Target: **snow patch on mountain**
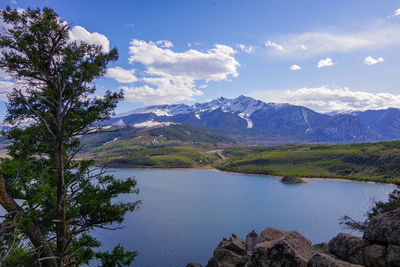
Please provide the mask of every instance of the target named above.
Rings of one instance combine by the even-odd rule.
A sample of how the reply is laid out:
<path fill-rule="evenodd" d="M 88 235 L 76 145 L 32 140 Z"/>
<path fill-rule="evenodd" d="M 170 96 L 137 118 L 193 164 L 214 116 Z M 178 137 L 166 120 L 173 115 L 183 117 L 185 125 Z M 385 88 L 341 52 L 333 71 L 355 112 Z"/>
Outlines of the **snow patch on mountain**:
<path fill-rule="evenodd" d="M 179 123 L 173 122 L 160 122 L 153 120 L 149 120 L 144 122 L 138 123 L 131 125 L 132 127 L 137 128 L 144 128 L 161 127 L 168 126 L 176 124 L 180 124 Z"/>
<path fill-rule="evenodd" d="M 119 120 L 113 123 L 112 125 L 115 126 L 122 127 L 126 126 L 125 122 L 121 119 L 119 119 Z"/>
<path fill-rule="evenodd" d="M 247 127 L 248 129 L 253 127 L 253 123 L 251 119 L 249 119 L 249 114 L 243 113 L 239 113 L 238 116 L 243 119 L 247 121 Z"/>
<path fill-rule="evenodd" d="M 118 137 L 114 138 L 113 140 L 106 142 L 101 146 L 104 146 L 110 144 L 118 140 L 120 138 Z"/>

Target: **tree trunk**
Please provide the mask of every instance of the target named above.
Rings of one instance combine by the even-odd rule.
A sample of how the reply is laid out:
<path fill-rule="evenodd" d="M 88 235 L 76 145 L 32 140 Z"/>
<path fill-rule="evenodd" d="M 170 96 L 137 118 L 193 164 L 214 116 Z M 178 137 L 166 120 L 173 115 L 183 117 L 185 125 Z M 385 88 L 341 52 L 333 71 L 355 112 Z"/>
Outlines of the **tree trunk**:
<path fill-rule="evenodd" d="M 64 260 L 65 254 L 67 247 L 66 248 L 67 242 L 67 235 L 66 208 L 65 187 L 64 174 L 63 149 L 61 136 L 58 136 L 57 141 L 56 155 L 55 155 L 57 175 L 57 204 L 58 202 L 57 209 L 58 221 L 56 230 L 57 244 L 57 256 L 59 257 L 58 261 L 58 265 L 62 267 L 65 263 Z"/>
<path fill-rule="evenodd" d="M 58 262 L 54 259 L 54 255 L 46 239 L 41 232 L 39 227 L 34 223 L 27 226 L 23 226 L 24 232 L 31 242 L 35 248 L 38 248 L 40 258 L 49 258 L 49 259 L 41 261 L 43 267 L 56 267 Z M 8 195 L 5 180 L 3 176 L 0 176 L 0 203 L 5 210 L 9 213 L 13 213 L 22 217 L 24 215 L 24 211 L 15 201 L 15 200 Z"/>

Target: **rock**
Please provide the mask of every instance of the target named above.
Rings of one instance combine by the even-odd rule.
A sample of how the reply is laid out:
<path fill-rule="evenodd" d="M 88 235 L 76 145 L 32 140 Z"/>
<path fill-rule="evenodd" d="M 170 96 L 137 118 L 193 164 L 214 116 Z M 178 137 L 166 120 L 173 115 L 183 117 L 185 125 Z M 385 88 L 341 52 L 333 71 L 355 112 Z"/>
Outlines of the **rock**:
<path fill-rule="evenodd" d="M 340 259 L 351 263 L 358 264 L 363 264 L 363 256 L 362 247 L 364 243 L 363 239 L 359 237 L 354 236 L 350 234 L 340 233 L 328 243 L 329 252 L 336 256 Z"/>
<path fill-rule="evenodd" d="M 241 256 L 227 249 L 222 248 L 218 248 L 214 251 L 214 255 L 212 259 L 210 259 L 210 260 L 206 266 L 207 267 L 235 267 L 240 262 L 241 258 Z"/>
<path fill-rule="evenodd" d="M 307 262 L 305 260 L 298 256 L 296 252 L 290 245 L 283 241 L 276 241 L 272 246 L 268 248 L 260 247 L 256 248 L 247 266 L 250 267 L 266 267 L 295 266 L 307 266 Z"/>
<path fill-rule="evenodd" d="M 400 246 L 391 244 L 387 247 L 387 251 L 386 262 L 387 266 L 400 266 Z"/>
<path fill-rule="evenodd" d="M 213 258 L 211 258 L 206 266 L 207 267 L 219 267 L 219 266 L 215 259 Z"/>
<path fill-rule="evenodd" d="M 281 238 L 279 240 L 288 244 L 295 250 L 297 256 L 302 258 L 306 262 L 312 257 L 313 253 L 312 249 L 311 248 L 311 241 L 306 238 L 298 232 L 296 231 L 291 231 L 285 235 Z"/>
<path fill-rule="evenodd" d="M 326 253 L 328 253 L 329 252 L 328 243 L 320 243 L 312 245 L 312 249 L 317 252 Z"/>
<path fill-rule="evenodd" d="M 207 267 L 216 267 L 220 266 L 233 267 L 237 265 L 241 260 L 242 256 L 246 254 L 246 248 L 245 241 L 232 234 L 229 240 L 224 238 L 219 244 L 214 252 L 213 258 L 208 262 Z"/>
<path fill-rule="evenodd" d="M 276 240 L 280 238 L 286 234 L 287 232 L 284 231 L 276 228 L 271 227 L 267 227 L 261 234 L 261 236 L 260 243 L 266 241 L 271 241 Z"/>
<path fill-rule="evenodd" d="M 191 262 L 187 264 L 186 267 L 202 267 L 202 265 L 198 263 Z"/>
<path fill-rule="evenodd" d="M 386 248 L 383 246 L 375 244 L 371 244 L 373 245 L 368 245 L 363 248 L 363 264 L 367 266 L 385 266 L 386 264 L 386 258 L 385 260 L 386 252 Z"/>
<path fill-rule="evenodd" d="M 247 252 L 252 252 L 259 241 L 261 236 L 256 230 L 254 230 L 246 236 L 246 242 L 245 240 L 246 248 Z"/>
<path fill-rule="evenodd" d="M 398 209 L 378 215 L 369 224 L 364 234 L 363 238 L 348 234 L 340 233 L 328 243 L 317 244 L 312 246 L 310 241 L 296 231 L 289 232 L 270 227 L 266 228 L 261 234 L 254 230 L 246 236 L 246 240 L 239 238 L 233 234 L 229 239 L 224 239 L 219 243 L 206 267 L 269 267 L 290 266 L 327 267 L 344 267 L 365 266 L 369 267 L 390 266 L 388 267 L 400 266 L 400 207 Z M 186 267 L 200 267 L 201 265 L 197 263 L 189 263 Z"/>
<path fill-rule="evenodd" d="M 317 253 L 312 256 L 312 258 L 307 262 L 307 267 L 349 267 L 362 266 L 360 265 L 355 265 L 335 258 L 329 255 L 322 253 Z"/>
<path fill-rule="evenodd" d="M 389 244 L 400 245 L 400 208 L 395 209 L 395 210 L 378 215 L 372 219 L 367 228 L 365 232 L 363 237 L 372 243 L 376 243 L 380 244 L 385 245 Z"/>
<path fill-rule="evenodd" d="M 241 255 L 244 255 L 246 252 L 246 243 L 243 239 L 239 238 L 235 235 L 232 234 L 231 238 L 223 245 L 224 248 L 232 251 L 237 253 Z"/>

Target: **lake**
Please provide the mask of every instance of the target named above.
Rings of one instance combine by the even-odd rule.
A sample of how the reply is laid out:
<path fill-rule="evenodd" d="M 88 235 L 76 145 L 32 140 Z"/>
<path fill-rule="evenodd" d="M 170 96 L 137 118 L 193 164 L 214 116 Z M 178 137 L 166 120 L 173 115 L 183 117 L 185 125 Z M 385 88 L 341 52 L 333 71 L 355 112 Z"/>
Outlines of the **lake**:
<path fill-rule="evenodd" d="M 395 187 L 390 185 L 332 180 L 311 180 L 307 184 L 287 185 L 279 183 L 279 178 L 274 177 L 227 173 L 210 170 L 142 169 L 110 169 L 117 178 L 136 177 L 140 191 L 139 195 L 123 195 L 120 200 L 136 200 L 141 199 L 143 203 L 138 210 L 127 215 L 123 224 L 126 228 L 116 231 L 97 230 L 95 233 L 106 249 L 110 249 L 119 243 L 128 249 L 138 251 L 139 255 L 136 260 L 134 266 L 164 266 L 184 266 L 189 262 L 198 262 L 205 265 L 216 247 L 223 237 L 228 237 L 233 233 L 243 238 L 254 229 L 261 231 L 268 226 L 276 227 L 285 230 L 296 230 L 315 243 L 326 242 L 341 232 L 350 232 L 339 225 L 339 218 L 346 214 L 355 219 L 363 219 L 366 212 L 370 207 L 373 199 L 384 200 Z"/>

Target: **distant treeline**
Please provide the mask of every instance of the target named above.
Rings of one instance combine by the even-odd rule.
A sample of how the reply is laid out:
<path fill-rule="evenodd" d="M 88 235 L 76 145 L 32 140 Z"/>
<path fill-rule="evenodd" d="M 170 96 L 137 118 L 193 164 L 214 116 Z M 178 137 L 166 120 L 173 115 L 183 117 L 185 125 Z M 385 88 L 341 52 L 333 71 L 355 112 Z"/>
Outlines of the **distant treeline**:
<path fill-rule="evenodd" d="M 340 178 L 365 181 L 370 181 L 392 183 L 400 183 L 400 141 L 392 142 L 364 143 L 337 145 L 298 145 L 239 147 L 226 149 L 224 153 L 230 160 L 217 166 L 218 169 L 234 172 L 271 175 L 299 177 Z"/>

